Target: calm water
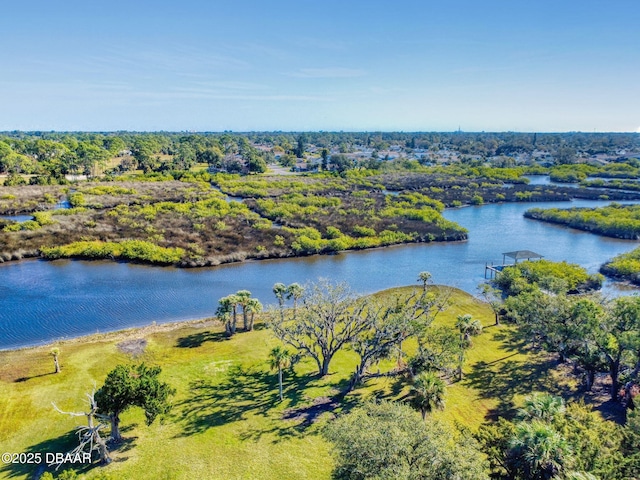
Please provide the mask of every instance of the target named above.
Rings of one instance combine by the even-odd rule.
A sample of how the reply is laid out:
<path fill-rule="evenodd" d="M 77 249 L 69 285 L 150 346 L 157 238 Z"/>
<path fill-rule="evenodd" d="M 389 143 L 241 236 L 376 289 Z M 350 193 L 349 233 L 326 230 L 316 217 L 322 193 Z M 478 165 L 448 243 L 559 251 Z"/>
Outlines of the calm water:
<path fill-rule="evenodd" d="M 456 286 L 472 293 L 483 279 L 485 262 L 501 262 L 503 252 L 524 249 L 533 250 L 552 260 L 566 260 L 583 265 L 592 272 L 596 272 L 600 264 L 615 255 L 633 249 L 639 242 L 612 239 L 525 219 L 521 213 L 532 207 L 599 206 L 609 202 L 578 201 L 570 203 L 562 202 L 490 205 L 449 210 L 445 216 L 469 229 L 469 241 L 456 243 L 409 245 L 325 256 L 250 262 L 204 269 L 181 269 L 152 267 L 106 262 L 64 261 L 49 262 L 33 260 L 0 266 L 0 349 L 43 343 L 56 339 L 149 324 L 199 318 L 214 315 L 219 297 L 247 288 L 265 304 L 275 303 L 271 290 L 274 283 L 308 282 L 321 278 L 348 282 L 356 292 L 367 293 L 391 287 L 415 283 L 420 270 L 431 271 L 435 282 Z M 619 295 L 621 288 L 608 282 L 606 290 Z"/>
<path fill-rule="evenodd" d="M 9 220 L 21 223 L 34 219 L 33 215 L 27 215 L 0 215 L 0 219 Z M 63 209 L 67 209 L 71 208 L 71 203 L 67 200 L 63 200 L 55 204 L 54 208 L 53 206 L 53 210 Z"/>
<path fill-rule="evenodd" d="M 33 220 L 34 217 L 31 215 L 0 215 L 0 219 L 7 220 L 9 220 L 21 223 L 25 222 L 29 220 Z"/>

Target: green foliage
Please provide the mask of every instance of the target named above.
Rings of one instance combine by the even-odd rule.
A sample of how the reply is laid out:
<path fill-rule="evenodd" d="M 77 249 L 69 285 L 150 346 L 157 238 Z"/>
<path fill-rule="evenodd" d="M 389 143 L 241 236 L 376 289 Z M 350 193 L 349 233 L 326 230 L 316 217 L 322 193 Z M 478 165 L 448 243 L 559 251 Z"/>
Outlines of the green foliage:
<path fill-rule="evenodd" d="M 516 295 L 529 288 L 533 285 L 556 292 L 567 291 L 599 289 L 602 283 L 601 276 L 589 275 L 585 269 L 576 264 L 570 264 L 565 261 L 557 262 L 542 259 L 535 261 L 524 261 L 512 266 L 505 267 L 495 280 L 496 285 L 509 295 Z"/>
<path fill-rule="evenodd" d="M 573 403 L 566 406 L 562 399 L 548 395 L 538 395 L 527 398 L 519 420 L 515 422 L 509 422 L 503 419 L 496 424 L 481 427 L 476 437 L 484 447 L 496 478 L 511 478 L 519 480 L 561 478 L 598 478 L 604 480 L 614 480 L 620 478 L 620 465 L 622 458 L 620 450 L 621 435 L 619 427 L 613 422 L 603 420 L 589 408 L 579 403 Z"/>
<path fill-rule="evenodd" d="M 357 225 L 353 227 L 353 232 L 356 237 L 374 237 L 376 234 L 376 232 L 373 228 L 362 226 Z"/>
<path fill-rule="evenodd" d="M 615 257 L 610 261 L 604 264 L 601 269 L 601 272 L 611 276 L 623 278 L 631 281 L 636 284 L 640 282 L 640 247 L 638 247 L 629 252 L 621 254 Z"/>
<path fill-rule="evenodd" d="M 13 186 L 26 185 L 27 183 L 23 176 L 16 173 L 11 172 L 5 179 L 3 185 L 6 186 Z"/>
<path fill-rule="evenodd" d="M 68 216 L 86 212 L 88 208 L 82 207 L 75 207 L 77 208 L 61 209 L 54 210 L 50 212 L 48 212 L 52 215 L 59 215 Z"/>
<path fill-rule="evenodd" d="M 640 412 L 636 409 L 628 411 L 627 422 L 623 431 L 622 452 L 624 455 L 624 463 L 623 470 L 626 476 L 630 478 L 635 478 L 640 477 Z"/>
<path fill-rule="evenodd" d="M 106 186 L 102 185 L 88 188 L 83 188 L 81 192 L 85 194 L 96 195 L 130 195 L 138 193 L 134 188 L 128 188 L 117 186 Z"/>
<path fill-rule="evenodd" d="M 561 362 L 573 356 L 587 374 L 587 389 L 592 385 L 596 371 L 607 370 L 611 381 L 610 391 L 612 401 L 618 400 L 620 372 L 626 367 L 632 368 L 640 359 L 632 351 L 637 352 L 640 345 L 640 297 L 620 297 L 610 302 L 594 299 L 563 294 L 546 294 L 534 288 L 507 299 L 505 305 L 520 326 L 521 332 L 528 341 L 543 346 L 547 351 L 559 353 Z"/>
<path fill-rule="evenodd" d="M 408 366 L 413 375 L 417 375 L 423 372 L 434 371 L 447 377 L 451 377 L 458 371 L 460 356 L 462 352 L 462 348 L 459 336 L 453 329 L 445 326 L 440 325 L 426 329 L 419 339 L 419 348 L 415 355 L 410 358 Z"/>
<path fill-rule="evenodd" d="M 332 226 L 328 226 L 326 230 L 326 235 L 325 235 L 327 239 L 337 239 L 343 236 L 342 232 L 337 228 Z"/>
<path fill-rule="evenodd" d="M 285 239 L 284 237 L 280 235 L 276 235 L 273 244 L 274 242 L 274 246 L 281 247 L 285 246 Z"/>
<path fill-rule="evenodd" d="M 51 219 L 51 216 L 52 212 L 37 212 L 33 213 L 34 219 L 40 226 L 44 226 L 49 225 L 56 223 Z"/>
<path fill-rule="evenodd" d="M 561 165 L 555 166 L 550 170 L 549 175 L 551 180 L 556 182 L 571 183 L 577 183 L 586 179 L 586 177 L 597 172 L 599 168 L 584 164 L 579 164 L 577 165 L 574 164 L 570 165 Z"/>
<path fill-rule="evenodd" d="M 161 247 L 152 243 L 140 240 L 126 240 L 119 242 L 105 242 L 97 241 L 81 241 L 57 247 L 41 247 L 41 253 L 45 258 L 52 259 L 71 257 L 76 257 L 93 259 L 120 258 L 128 260 L 162 264 L 173 264 L 179 262 L 185 254 L 184 250 L 180 248 L 171 248 Z"/>
<path fill-rule="evenodd" d="M 640 205 L 622 205 L 613 203 L 609 206 L 596 208 L 546 209 L 535 208 L 526 211 L 524 217 L 555 223 L 612 237 L 630 239 L 640 239 Z"/>
<path fill-rule="evenodd" d="M 413 407 L 421 412 L 423 420 L 427 414 L 434 410 L 444 408 L 445 404 L 446 384 L 433 372 L 428 371 L 419 374 L 413 379 L 413 383 L 410 390 L 410 402 Z"/>
<path fill-rule="evenodd" d="M 484 460 L 474 441 L 455 431 L 451 427 L 435 421 L 421 422 L 420 417 L 407 406 L 386 402 L 378 404 L 368 403 L 337 419 L 328 426 L 325 432 L 326 437 L 333 443 L 336 460 L 335 478 L 353 480 L 414 479 L 433 480 L 446 478 L 471 480 L 478 479 L 487 479 Z"/>
<path fill-rule="evenodd" d="M 23 222 L 19 222 L 11 223 L 3 228 L 3 232 L 35 231 L 40 229 L 44 226 L 56 223 L 51 219 L 52 212 L 34 212 L 33 215 L 34 219 Z"/>
<path fill-rule="evenodd" d="M 143 363 L 136 365 L 117 365 L 107 376 L 104 384 L 94 395 L 100 411 L 116 417 L 130 407 L 134 406 L 141 407 L 144 411 L 147 425 L 153 423 L 157 416 L 168 412 L 171 407 L 169 399 L 176 391 L 158 378 L 161 372 L 161 367 L 150 367 Z"/>
<path fill-rule="evenodd" d="M 474 205 L 480 205 L 484 203 L 484 200 L 482 196 L 478 195 L 474 195 L 471 200 L 471 203 Z"/>
<path fill-rule="evenodd" d="M 86 201 L 84 195 L 80 192 L 75 192 L 69 195 L 69 203 L 70 203 L 72 207 L 81 207 L 85 205 Z"/>
<path fill-rule="evenodd" d="M 570 448 L 566 440 L 550 425 L 537 421 L 529 422 L 524 422 L 516 425 L 514 435 L 511 439 L 509 455 L 511 466 L 515 473 L 515 477 L 520 479 L 543 480 L 562 476 L 572 469 L 573 461 Z"/>

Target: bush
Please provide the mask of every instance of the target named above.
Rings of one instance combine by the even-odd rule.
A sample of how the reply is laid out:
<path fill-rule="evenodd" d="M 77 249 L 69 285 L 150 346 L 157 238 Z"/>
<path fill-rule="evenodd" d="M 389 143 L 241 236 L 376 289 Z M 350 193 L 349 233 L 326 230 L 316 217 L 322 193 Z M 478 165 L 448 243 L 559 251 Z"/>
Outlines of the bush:
<path fill-rule="evenodd" d="M 165 264 L 174 264 L 179 262 L 186 252 L 181 248 L 169 248 L 161 247 L 152 243 L 140 240 L 127 240 L 120 242 L 105 242 L 97 241 L 87 241 L 75 242 L 67 245 L 55 247 L 43 247 L 40 249 L 41 253 L 45 258 L 52 259 L 71 257 L 76 257 L 93 259 L 118 258 L 135 261 L 142 261 L 150 263 Z"/>
<path fill-rule="evenodd" d="M 86 201 L 83 194 L 79 192 L 75 192 L 69 195 L 69 203 L 70 203 L 72 207 L 81 207 L 85 205 Z"/>
<path fill-rule="evenodd" d="M 482 196 L 478 195 L 474 195 L 471 200 L 471 204 L 476 205 L 480 205 L 484 203 L 484 200 Z"/>
<path fill-rule="evenodd" d="M 372 237 L 376 235 L 376 231 L 372 228 L 357 225 L 352 228 L 353 232 L 356 237 Z"/>
<path fill-rule="evenodd" d="M 576 264 L 572 264 L 565 262 L 554 262 L 542 259 L 535 261 L 524 261 L 518 264 L 506 267 L 495 279 L 495 284 L 510 295 L 517 295 L 532 285 L 536 285 L 547 290 L 559 292 L 564 290 L 573 291 L 586 291 L 600 288 L 602 284 L 602 276 L 590 276 L 585 269 Z"/>

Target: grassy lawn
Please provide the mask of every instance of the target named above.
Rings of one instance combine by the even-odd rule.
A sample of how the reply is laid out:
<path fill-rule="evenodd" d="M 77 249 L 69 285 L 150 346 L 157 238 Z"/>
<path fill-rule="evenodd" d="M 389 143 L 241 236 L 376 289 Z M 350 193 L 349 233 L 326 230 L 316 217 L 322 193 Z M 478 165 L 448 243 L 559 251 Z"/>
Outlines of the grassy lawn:
<path fill-rule="evenodd" d="M 147 342 L 144 352 L 135 359 L 163 366 L 162 378 L 177 389 L 173 411 L 166 418 L 147 427 L 142 412 L 133 409 L 122 416 L 122 430 L 126 441 L 111 453 L 114 461 L 109 467 L 88 470 L 87 479 L 105 473 L 111 478 L 189 479 L 198 478 L 222 479 L 269 478 L 330 479 L 332 464 L 329 446 L 318 433 L 332 415 L 326 412 L 315 423 L 298 416 L 288 421 L 282 418 L 287 409 L 300 409 L 337 392 L 337 387 L 348 379 L 356 364 L 356 355 L 346 350 L 333 360 L 330 376 L 320 379 L 314 376 L 314 364 L 306 360 L 296 366 L 295 373 L 285 373 L 285 399 L 281 404 L 277 398 L 277 375 L 269 370 L 267 354 L 279 342 L 260 324 L 255 332 L 238 334 L 230 340 L 225 340 L 220 327 L 203 322 L 178 327 L 136 330 L 74 340 L 60 344 L 62 372 L 55 376 L 48 346 L 0 353 L 0 443 L 2 452 L 65 452 L 75 445 L 74 427 L 84 422 L 84 418 L 64 416 L 54 411 L 51 401 L 64 410 L 78 412 L 87 408 L 83 395 L 102 383 L 107 373 L 118 364 L 131 361 L 131 355 L 122 352 L 118 345 L 124 340 L 144 338 Z M 455 291 L 450 307 L 438 317 L 437 323 L 453 326 L 457 315 L 469 313 L 485 325 L 484 333 L 475 339 L 467 357 L 464 379 L 449 386 L 445 409 L 435 415 L 475 428 L 499 413 L 509 413 L 524 395 L 535 389 L 567 394 L 573 386 L 562 381 L 548 359 L 527 353 L 515 339 L 510 326 L 493 326 L 493 314 L 487 306 L 462 291 Z M 382 377 L 369 380 L 345 399 L 345 407 L 374 396 L 402 400 L 409 388 L 396 378 Z M 36 470 L 34 466 L 0 465 L 0 478 L 26 478 Z M 378 293 L 384 295 L 414 289 L 406 287 Z"/>

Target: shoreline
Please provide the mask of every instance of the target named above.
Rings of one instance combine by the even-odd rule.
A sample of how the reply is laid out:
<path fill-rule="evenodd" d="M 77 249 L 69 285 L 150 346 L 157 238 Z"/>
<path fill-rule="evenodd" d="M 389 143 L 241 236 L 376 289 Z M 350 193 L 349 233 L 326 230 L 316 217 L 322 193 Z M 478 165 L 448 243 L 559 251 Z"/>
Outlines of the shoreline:
<path fill-rule="evenodd" d="M 0 355 L 7 353 L 11 353 L 29 350 L 46 349 L 56 346 L 61 346 L 82 343 L 96 343 L 104 341 L 125 341 L 137 336 L 145 336 L 158 333 L 173 331 L 182 328 L 205 328 L 211 326 L 221 326 L 221 323 L 214 317 L 205 317 L 203 318 L 162 323 L 153 322 L 146 325 L 81 335 L 72 337 L 66 337 L 55 340 L 48 340 L 41 343 L 32 344 L 9 348 L 0 348 Z"/>
<path fill-rule="evenodd" d="M 145 325 L 82 335 L 54 340 L 48 340 L 41 343 L 25 345 L 11 348 L 0 348 L 0 355 L 32 350 L 47 349 L 57 346 L 73 345 L 80 343 L 94 343 L 130 340 L 135 337 L 145 337 L 153 334 L 174 331 L 183 328 L 191 328 L 195 329 L 211 327 L 223 327 L 222 323 L 215 317 L 205 317 L 196 319 L 173 321 L 162 323 L 153 322 Z M 382 289 L 362 296 L 375 296 L 389 291 L 412 288 L 418 290 L 423 288 L 419 285 L 406 285 Z M 472 294 L 454 286 L 435 284 L 429 288 L 446 288 L 469 295 L 484 303 L 484 301 Z"/>
<path fill-rule="evenodd" d="M 112 263 L 139 265 L 157 268 L 195 269 L 208 268 L 213 268 L 226 265 L 275 260 L 300 259 L 321 256 L 339 255 L 343 253 L 378 250 L 409 245 L 430 244 L 451 244 L 467 242 L 469 240 L 468 233 L 465 233 L 465 238 L 461 239 L 424 241 L 420 240 L 396 243 L 363 248 L 352 248 L 343 250 L 312 253 L 306 254 L 295 254 L 279 256 L 264 256 L 260 257 L 256 256 L 246 257 L 240 260 L 234 259 L 217 263 L 199 264 L 171 264 L 133 260 L 122 258 L 110 258 L 106 257 L 102 258 L 75 256 L 55 258 L 48 258 L 39 253 L 32 254 L 29 252 L 19 258 L 4 259 L 0 254 L 0 267 L 4 265 L 13 265 L 23 261 L 37 260 L 46 262 L 67 261 L 105 262 Z"/>

